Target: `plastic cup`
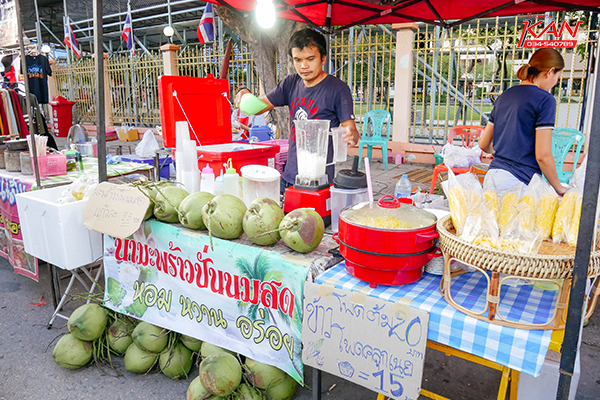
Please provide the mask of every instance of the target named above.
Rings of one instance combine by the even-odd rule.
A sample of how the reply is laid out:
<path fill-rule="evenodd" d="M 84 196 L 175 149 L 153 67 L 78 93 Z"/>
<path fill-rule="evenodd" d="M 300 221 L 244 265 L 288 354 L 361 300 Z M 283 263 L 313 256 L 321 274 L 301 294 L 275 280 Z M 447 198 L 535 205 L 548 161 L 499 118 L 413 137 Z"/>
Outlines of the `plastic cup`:
<path fill-rule="evenodd" d="M 240 110 L 244 113 L 248 115 L 254 115 L 260 112 L 267 107 L 267 104 L 262 101 L 257 97 L 249 93 L 245 93 L 240 100 Z"/>
<path fill-rule="evenodd" d="M 344 140 L 343 134 L 346 132 L 347 128 L 343 127 L 337 127 L 331 129 L 333 142 L 334 152 L 334 162 L 345 162 L 347 159 L 348 144 Z"/>

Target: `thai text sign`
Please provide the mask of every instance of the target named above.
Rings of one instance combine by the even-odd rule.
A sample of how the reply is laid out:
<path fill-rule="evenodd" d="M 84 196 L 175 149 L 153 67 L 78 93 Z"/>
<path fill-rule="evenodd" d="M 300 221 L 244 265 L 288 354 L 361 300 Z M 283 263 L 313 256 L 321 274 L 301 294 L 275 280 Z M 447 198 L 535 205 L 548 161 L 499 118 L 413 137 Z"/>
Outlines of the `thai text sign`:
<path fill-rule="evenodd" d="M 361 293 L 337 289 L 332 286 L 307 283 L 305 287 L 303 333 L 303 351 L 302 355 L 304 363 L 356 383 L 391 398 L 405 400 L 416 400 L 419 396 L 427 338 L 429 314 L 425 311 L 402 304 L 378 299 Z"/>
<path fill-rule="evenodd" d="M 292 263 L 278 253 L 229 241 L 213 238 L 213 250 L 207 235 L 156 221 L 147 221 L 127 240 L 104 235 L 105 303 L 107 307 L 145 321 L 219 346 L 282 369 L 298 381 L 303 382 L 303 366 L 301 358 L 302 296 L 308 268 Z"/>
<path fill-rule="evenodd" d="M 579 27 L 584 21 L 577 21 L 574 27 L 571 27 L 567 21 L 563 21 L 558 30 L 555 21 L 551 21 L 548 25 L 542 25 L 545 21 L 539 21 L 532 24 L 529 20 L 525 20 L 518 46 L 520 48 L 538 48 L 542 47 L 563 48 L 561 47 L 571 48 L 577 46 L 577 34 Z M 545 35 L 554 36 L 554 40 L 540 40 Z M 561 39 L 564 33 L 571 38 L 566 40 Z"/>

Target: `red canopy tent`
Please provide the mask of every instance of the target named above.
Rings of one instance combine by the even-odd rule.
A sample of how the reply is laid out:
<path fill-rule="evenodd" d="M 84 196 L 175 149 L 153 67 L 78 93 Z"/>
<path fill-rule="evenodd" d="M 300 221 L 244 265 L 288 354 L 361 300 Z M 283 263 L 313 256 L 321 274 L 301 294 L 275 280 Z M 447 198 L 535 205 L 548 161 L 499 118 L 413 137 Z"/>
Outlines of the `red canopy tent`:
<path fill-rule="evenodd" d="M 305 23 L 317 27 L 328 33 L 355 25 L 413 22 L 424 22 L 444 27 L 451 27 L 478 18 L 530 14 L 569 10 L 578 10 L 600 12 L 600 0 L 555 1 L 551 0 L 484 0 L 480 1 L 466 0 L 273 0 L 278 17 Z M 587 273 L 591 253 L 597 203 L 600 184 L 600 99 L 595 99 L 593 107 L 587 166 L 578 240 L 570 296 L 568 313 L 561 357 L 559 385 L 557 399 L 568 399 L 577 352 L 586 284 Z M 257 1 L 239 0 L 207 0 L 212 3 L 247 12 L 253 11 Z M 314 374 L 313 385 L 320 385 L 320 373 Z M 600 93 L 600 79 L 596 79 L 595 93 Z"/>

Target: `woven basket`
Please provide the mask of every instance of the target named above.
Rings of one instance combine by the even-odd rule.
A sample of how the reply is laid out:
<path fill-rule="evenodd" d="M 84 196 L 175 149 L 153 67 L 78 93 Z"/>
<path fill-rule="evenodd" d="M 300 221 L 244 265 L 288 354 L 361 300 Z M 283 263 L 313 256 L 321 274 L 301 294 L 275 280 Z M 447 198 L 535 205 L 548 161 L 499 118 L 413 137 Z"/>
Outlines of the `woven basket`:
<path fill-rule="evenodd" d="M 476 266 L 482 269 L 522 277 L 552 279 L 571 279 L 575 255 L 544 255 L 510 252 L 474 244 L 459 238 L 449 231 L 454 229 L 450 215 L 440 219 L 437 224 L 437 229 L 439 233 L 439 245 L 446 257 L 452 257 L 462 262 Z M 600 251 L 593 251 L 590 258 L 590 266 L 587 277 L 592 278 L 600 274 Z"/>

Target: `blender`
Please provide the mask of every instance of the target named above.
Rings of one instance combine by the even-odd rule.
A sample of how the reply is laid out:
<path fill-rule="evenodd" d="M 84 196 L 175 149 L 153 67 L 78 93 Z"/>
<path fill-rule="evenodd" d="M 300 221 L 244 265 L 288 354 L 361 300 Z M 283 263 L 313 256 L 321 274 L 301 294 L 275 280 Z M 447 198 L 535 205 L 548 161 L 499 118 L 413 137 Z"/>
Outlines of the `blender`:
<path fill-rule="evenodd" d="M 330 187 L 326 173 L 326 167 L 330 120 L 294 120 L 296 136 L 298 174 L 295 179 L 295 184 L 285 190 L 284 212 L 288 213 L 298 208 L 313 208 L 323 219 L 326 227 L 331 221 Z"/>

